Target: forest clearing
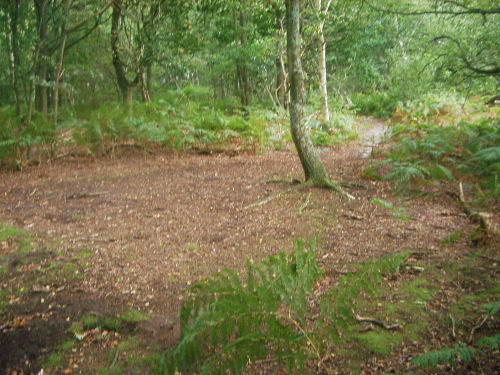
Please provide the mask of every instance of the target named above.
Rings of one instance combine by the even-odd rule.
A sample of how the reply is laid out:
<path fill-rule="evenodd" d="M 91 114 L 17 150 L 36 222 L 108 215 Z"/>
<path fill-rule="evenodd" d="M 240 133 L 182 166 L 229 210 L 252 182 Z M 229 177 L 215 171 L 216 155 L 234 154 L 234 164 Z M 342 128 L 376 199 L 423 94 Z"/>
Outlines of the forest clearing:
<path fill-rule="evenodd" d="M 149 0 L 145 1 L 17 0 L 0 2 L 0 374 L 329 374 L 499 374 L 500 366 L 500 7 L 492 0 L 413 0 L 406 2 L 370 0 L 268 0 Z"/>
<path fill-rule="evenodd" d="M 425 189 L 425 195 L 409 199 L 395 195 L 390 182 L 363 178 L 363 172 L 374 160 L 364 157 L 362 142 L 354 141 L 325 150 L 320 154 L 332 175 L 357 187 L 348 187 L 357 200 L 347 201 L 335 193 L 314 188 L 292 191 L 256 207 L 245 207 L 290 187 L 293 180 L 302 178 L 298 158 L 292 150 L 273 151 L 262 154 L 216 155 L 147 153 L 128 149 L 123 155 L 98 159 L 74 158 L 30 168 L 22 172 L 3 173 L 0 188 L 2 196 L 2 281 L 4 290 L 2 306 L 2 369 L 24 369 L 27 374 L 44 366 L 51 373 L 144 373 L 156 367 L 163 348 L 179 342 L 179 308 L 184 298 L 181 291 L 200 278 L 208 277 L 226 267 L 243 274 L 247 258 L 256 263 L 281 251 L 292 252 L 297 238 L 309 240 L 317 236 L 316 258 L 325 275 L 314 285 L 312 295 L 308 297 L 309 319 L 318 313 L 320 298 L 357 264 L 396 254 L 406 254 L 398 273 L 383 278 L 379 296 L 360 299 L 359 314 L 402 327 L 392 332 L 368 323 L 355 323 L 350 338 L 336 350 L 328 347 L 325 365 L 337 374 L 360 370 L 363 374 L 412 370 L 411 358 L 429 349 L 467 341 L 475 325 L 484 315 L 476 302 L 498 297 L 498 242 L 474 245 L 469 237 L 477 228 L 466 216 L 457 197 L 457 183 L 442 183 Z M 491 319 L 475 334 L 479 336 L 498 331 L 498 320 Z M 496 357 L 482 364 L 482 373 L 493 373 L 499 369 Z M 451 373 L 472 373 L 466 364 L 447 371 Z M 280 372 L 269 364 L 261 365 L 266 373 Z M 451 326 L 450 315 L 456 320 L 456 328 Z M 386 208 L 376 201 L 386 202 Z"/>

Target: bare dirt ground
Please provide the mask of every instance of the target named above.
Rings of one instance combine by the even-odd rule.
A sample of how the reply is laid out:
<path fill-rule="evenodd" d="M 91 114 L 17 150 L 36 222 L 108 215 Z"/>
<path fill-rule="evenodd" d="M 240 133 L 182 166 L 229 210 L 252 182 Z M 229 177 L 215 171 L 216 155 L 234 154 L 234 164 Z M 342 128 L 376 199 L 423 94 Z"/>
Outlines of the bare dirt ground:
<path fill-rule="evenodd" d="M 118 313 L 133 307 L 154 317 L 151 321 L 138 326 L 142 335 L 164 347 L 178 340 L 177 316 L 182 298 L 180 291 L 198 278 L 207 277 L 225 267 L 243 271 L 247 257 L 256 262 L 269 255 L 292 250 L 297 238 L 309 239 L 318 234 L 317 255 L 321 265 L 331 277 L 345 269 L 346 265 L 402 251 L 431 253 L 436 256 L 459 257 L 471 248 L 467 238 L 461 239 L 444 255 L 441 240 L 457 229 L 469 234 L 475 226 L 465 217 L 455 196 L 448 194 L 452 187 L 444 184 L 428 186 L 424 197 L 408 199 L 395 196 L 389 182 L 364 179 L 361 174 L 370 162 L 367 151 L 379 141 L 380 131 L 370 131 L 359 141 L 322 150 L 321 155 L 333 180 L 359 183 L 365 187 L 345 187 L 357 199 L 352 202 L 345 201 L 336 193 L 319 189 L 295 190 L 259 206 L 246 208 L 251 204 L 291 186 L 291 180 L 303 178 L 299 160 L 292 148 L 260 154 L 244 153 L 232 156 L 221 154 L 208 155 L 164 153 L 152 154 L 138 152 L 97 159 L 81 158 L 67 159 L 17 172 L 0 172 L 0 222 L 28 230 L 34 237 L 34 251 L 45 252 L 44 263 L 54 259 L 73 259 L 79 278 L 65 277 L 53 282 L 41 293 L 34 289 L 11 300 L 0 320 L 4 327 L 17 316 L 24 316 L 25 322 L 2 332 L 0 342 L 0 372 L 35 373 L 41 369 L 40 361 L 67 337 L 66 327 L 89 312 L 104 314 Z M 96 365 L 91 357 L 82 358 L 76 353 L 65 373 L 84 371 L 92 372 Z M 384 208 L 371 202 L 375 197 L 404 208 L 411 220 L 399 220 Z M 90 255 L 83 261 L 77 256 L 86 249 Z M 3 243 L 0 253 L 9 252 L 8 243 Z M 40 283 L 33 275 L 32 286 Z M 41 248 L 48 243 L 54 244 L 52 248 Z M 10 282 L 4 277 L 3 289 Z"/>

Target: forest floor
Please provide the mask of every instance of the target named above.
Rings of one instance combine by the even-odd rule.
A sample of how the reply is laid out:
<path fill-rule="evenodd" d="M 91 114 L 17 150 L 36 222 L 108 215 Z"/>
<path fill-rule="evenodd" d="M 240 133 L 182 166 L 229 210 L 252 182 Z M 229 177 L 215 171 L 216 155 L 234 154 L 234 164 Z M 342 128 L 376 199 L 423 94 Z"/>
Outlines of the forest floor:
<path fill-rule="evenodd" d="M 258 154 L 247 152 L 229 154 L 153 153 L 129 150 L 102 158 L 67 158 L 16 172 L 0 172 L 0 374 L 43 373 L 144 373 L 167 346 L 179 342 L 178 312 L 183 298 L 181 291 L 197 279 L 210 276 L 223 268 L 244 271 L 247 258 L 255 263 L 281 251 L 292 252 L 297 238 L 310 239 L 318 235 L 317 258 L 326 276 L 316 288 L 323 289 L 333 285 L 352 264 L 407 251 L 406 267 L 387 283 L 386 299 L 364 314 L 401 324 L 405 329 L 395 333 L 359 324 L 367 332 L 355 337 L 323 364 L 334 374 L 359 373 L 366 374 L 418 372 L 410 362 L 411 358 L 428 350 L 467 341 L 473 328 L 484 318 L 480 303 L 500 296 L 499 245 L 492 238 L 478 244 L 469 239 L 478 226 L 467 219 L 457 197 L 457 182 L 441 182 L 423 186 L 423 193 L 408 197 L 396 196 L 390 182 L 364 178 L 366 168 L 381 158 L 378 144 L 385 125 L 379 121 L 366 120 L 359 140 L 319 150 L 332 179 L 355 184 L 345 187 L 357 199 L 349 203 L 334 192 L 311 188 L 293 190 L 259 206 L 248 206 L 293 185 L 293 180 L 303 178 L 300 162 L 291 144 L 287 149 Z M 499 373 L 500 366 L 494 358 L 438 369 L 439 373 Z M 472 333 L 476 337 L 500 332 L 499 319 L 490 318 Z M 256 373 L 280 373 L 281 369 L 273 363 L 255 368 Z M 498 205 L 489 207 L 489 212 L 500 213 Z M 393 206 L 375 204 L 374 198 Z"/>

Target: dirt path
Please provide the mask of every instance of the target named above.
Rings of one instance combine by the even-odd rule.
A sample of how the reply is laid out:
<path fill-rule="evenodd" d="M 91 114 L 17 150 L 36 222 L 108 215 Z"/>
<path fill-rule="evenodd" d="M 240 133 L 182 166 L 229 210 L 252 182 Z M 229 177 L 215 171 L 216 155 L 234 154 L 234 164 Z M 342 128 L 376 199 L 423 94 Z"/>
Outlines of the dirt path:
<path fill-rule="evenodd" d="M 290 186 L 292 179 L 303 179 L 300 163 L 295 152 L 287 150 L 255 155 L 241 154 L 233 157 L 225 155 L 163 154 L 158 155 L 132 154 L 116 159 L 72 159 L 15 173 L 0 174 L 0 220 L 36 234 L 35 248 L 51 241 L 58 246 L 53 256 L 73 259 L 87 248 L 90 264 L 80 270 L 80 278 L 50 286 L 54 292 L 42 298 L 37 294 L 28 294 L 11 304 L 2 319 L 12 319 L 16 313 L 31 314 L 51 312 L 45 327 L 30 323 L 39 336 L 28 335 L 31 341 L 23 342 L 21 333 L 3 334 L 0 343 L 3 362 L 0 369 L 23 367 L 22 361 L 34 362 L 64 335 L 68 325 L 90 311 L 109 313 L 125 311 L 132 306 L 155 317 L 151 326 L 142 327 L 143 333 L 164 344 L 175 342 L 178 334 L 174 324 L 182 296 L 178 293 L 195 279 L 209 276 L 224 267 L 242 270 L 248 257 L 257 262 L 268 255 L 293 249 L 296 238 L 311 238 L 317 233 L 319 237 L 318 257 L 327 274 L 343 270 L 346 264 L 405 250 L 439 252 L 441 239 L 458 228 L 468 231 L 471 225 L 461 212 L 456 200 L 436 186 L 423 200 L 406 200 L 395 198 L 387 182 L 366 180 L 360 176 L 370 162 L 368 156 L 385 131 L 384 123 L 376 122 L 360 138 L 361 145 L 339 145 L 320 154 L 334 180 L 360 182 L 366 189 L 348 189 L 357 199 L 349 204 L 334 193 L 311 188 L 309 201 L 302 211 L 298 210 L 308 194 L 301 191 L 292 192 L 261 206 L 245 209 L 247 205 Z M 398 219 L 385 209 L 371 202 L 377 197 L 404 209 L 411 219 L 407 221 Z M 92 361 L 87 359 L 84 366 L 92 369 Z M 27 347 L 33 347 L 28 354 L 20 354 Z M 459 242 L 456 249 L 467 246 Z"/>

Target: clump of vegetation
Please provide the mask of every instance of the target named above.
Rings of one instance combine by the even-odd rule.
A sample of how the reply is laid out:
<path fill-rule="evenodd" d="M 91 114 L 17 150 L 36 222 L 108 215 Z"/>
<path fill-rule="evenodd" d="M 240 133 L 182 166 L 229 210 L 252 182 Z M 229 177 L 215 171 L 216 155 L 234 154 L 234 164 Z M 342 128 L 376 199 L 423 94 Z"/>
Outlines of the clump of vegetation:
<path fill-rule="evenodd" d="M 133 308 L 120 314 L 119 319 L 123 322 L 129 324 L 135 324 L 150 319 L 149 315 L 140 311 L 136 309 Z"/>
<path fill-rule="evenodd" d="M 384 177 L 394 181 L 399 191 L 407 191 L 430 179 L 439 180 L 445 179 L 452 180 L 465 176 L 470 180 L 478 183 L 483 192 L 489 193 L 491 197 L 498 199 L 500 192 L 499 178 L 500 174 L 500 149 L 498 145 L 500 138 L 500 121 L 498 117 L 477 119 L 471 122 L 462 121 L 456 125 L 441 126 L 424 122 L 418 122 L 411 125 L 403 124 L 394 126 L 392 130 L 393 138 L 398 142 L 392 149 L 385 162 L 392 170 Z"/>
<path fill-rule="evenodd" d="M 457 358 L 464 362 L 471 362 L 475 357 L 486 354 L 482 351 L 484 350 L 492 352 L 498 350 L 500 346 L 500 334 L 496 334 L 492 336 L 486 336 L 478 340 L 476 344 L 477 349 L 472 346 L 460 343 L 451 348 L 443 348 L 439 350 L 430 351 L 424 354 L 417 356 L 412 359 L 412 363 L 417 366 L 427 368 L 435 368 L 441 364 L 449 364 L 453 367 Z M 496 302 L 484 304 L 481 307 L 485 310 L 486 314 L 485 320 L 491 317 L 500 311 L 500 301 L 496 301 Z"/>
<path fill-rule="evenodd" d="M 181 308 L 181 341 L 179 345 L 166 352 L 160 370 L 170 373 L 187 368 L 202 373 L 225 372 L 228 368 L 233 373 L 241 373 L 248 363 L 267 358 L 272 353 L 279 363 L 286 364 L 289 370 L 296 369 L 303 371 L 307 359 L 321 360 L 321 346 L 325 336 L 333 342 L 339 342 L 339 330 L 347 330 L 355 320 L 356 301 L 362 293 L 376 293 L 384 274 L 396 272 L 406 258 L 405 254 L 382 258 L 378 261 L 360 265 L 357 270 L 340 279 L 338 286 L 325 295 L 321 303 L 321 317 L 317 324 L 311 324 L 308 317 L 310 313 L 306 295 L 311 294 L 313 283 L 323 275 L 315 260 L 315 242 L 310 245 L 308 251 L 304 250 L 302 243 L 298 242 L 296 251 L 292 255 L 279 254 L 256 266 L 247 262 L 247 278 L 243 282 L 237 274 L 227 269 L 210 279 L 201 281 L 187 290 L 188 297 Z"/>

